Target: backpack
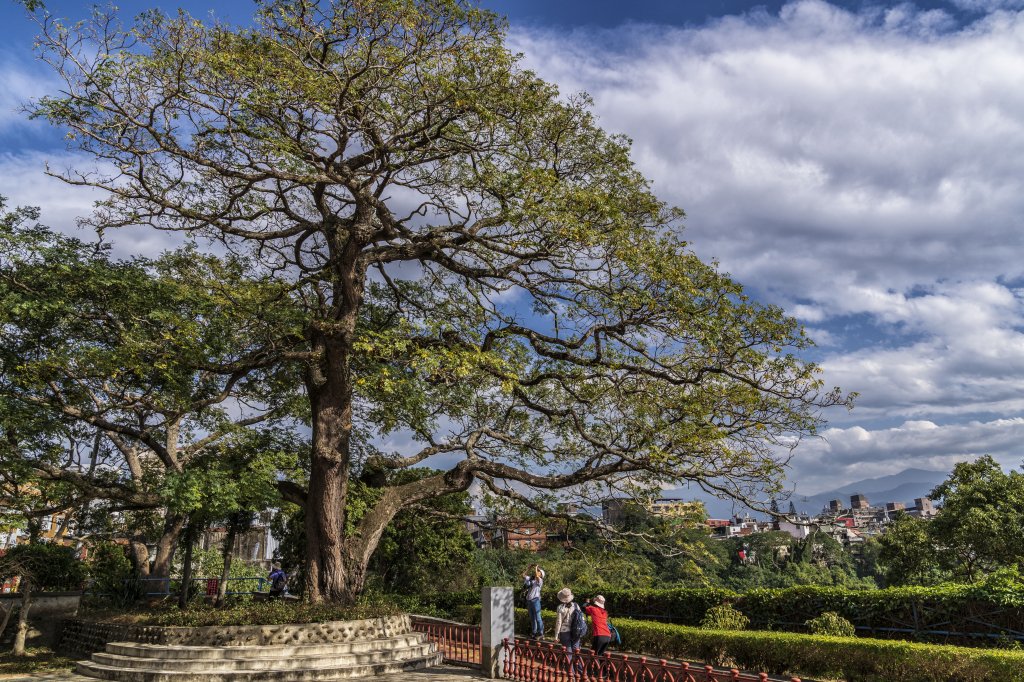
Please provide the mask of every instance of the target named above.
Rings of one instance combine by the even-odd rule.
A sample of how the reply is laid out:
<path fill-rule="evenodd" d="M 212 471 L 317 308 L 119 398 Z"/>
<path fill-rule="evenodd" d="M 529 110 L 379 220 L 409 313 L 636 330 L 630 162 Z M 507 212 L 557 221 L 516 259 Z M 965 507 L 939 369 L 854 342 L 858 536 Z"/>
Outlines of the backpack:
<path fill-rule="evenodd" d="M 287 581 L 286 574 L 282 571 L 277 571 L 274 575 L 271 584 L 271 589 L 276 591 L 285 589 L 287 585 Z"/>
<path fill-rule="evenodd" d="M 609 619 L 607 622 L 607 625 L 611 634 L 611 639 L 610 643 L 617 645 L 622 645 L 622 639 L 619 632 Z"/>
<path fill-rule="evenodd" d="M 573 610 L 570 616 L 570 629 L 569 629 L 571 641 L 576 642 L 581 641 L 586 635 L 588 631 L 588 626 L 584 615 L 578 604 L 573 603 Z"/>

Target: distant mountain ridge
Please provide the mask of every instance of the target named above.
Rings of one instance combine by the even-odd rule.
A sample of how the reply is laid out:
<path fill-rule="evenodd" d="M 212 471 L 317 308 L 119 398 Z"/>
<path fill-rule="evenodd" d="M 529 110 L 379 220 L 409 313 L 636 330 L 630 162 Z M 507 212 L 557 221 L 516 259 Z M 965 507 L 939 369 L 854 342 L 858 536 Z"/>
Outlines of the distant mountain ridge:
<path fill-rule="evenodd" d="M 798 511 L 813 515 L 819 513 L 832 499 L 841 499 L 845 507 L 850 504 L 850 496 L 854 494 L 864 494 L 872 506 L 881 506 L 888 502 L 901 502 L 911 507 L 915 498 L 927 497 L 932 489 L 948 477 L 949 471 L 935 471 L 911 468 L 895 474 L 860 480 L 831 490 L 804 496 L 798 492 L 792 495 L 789 500 L 780 500 L 780 507 L 783 512 L 788 510 L 790 500 Z M 721 500 L 701 492 L 685 489 L 664 491 L 664 497 L 684 499 L 698 499 L 704 502 L 709 518 L 728 518 L 735 514 L 742 515 L 747 507 L 730 500 Z M 764 515 L 756 513 L 751 516 L 759 517 Z"/>
<path fill-rule="evenodd" d="M 949 471 L 935 471 L 911 468 L 896 474 L 853 482 L 828 491 L 806 496 L 795 494 L 791 499 L 799 512 L 815 514 L 828 505 L 829 500 L 840 499 L 846 507 L 850 504 L 850 496 L 854 494 L 864 494 L 872 506 L 881 506 L 888 502 L 901 502 L 911 507 L 915 498 L 928 497 L 932 489 L 949 477 Z"/>

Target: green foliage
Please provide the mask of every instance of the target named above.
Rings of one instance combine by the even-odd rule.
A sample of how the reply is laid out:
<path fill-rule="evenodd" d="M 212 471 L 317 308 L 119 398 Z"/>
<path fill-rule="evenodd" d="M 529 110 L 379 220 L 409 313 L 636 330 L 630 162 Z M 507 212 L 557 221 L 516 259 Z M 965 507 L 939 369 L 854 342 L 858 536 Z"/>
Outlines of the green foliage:
<path fill-rule="evenodd" d="M 702 661 L 783 675 L 868 682 L 981 682 L 985 680 L 1024 680 L 1024 654 L 1020 653 L 860 638 L 842 638 L 758 631 L 746 632 L 701 630 L 672 625 L 648 623 L 616 618 L 616 626 L 633 649 L 651 656 Z"/>
<path fill-rule="evenodd" d="M 844 618 L 834 612 L 830 611 L 823 613 L 817 617 L 809 620 L 805 623 L 810 633 L 815 635 L 845 637 L 851 637 L 855 636 L 855 629 L 854 625 Z"/>
<path fill-rule="evenodd" d="M 994 459 L 986 455 L 972 462 L 958 462 L 948 479 L 934 489 L 929 496 L 943 507 L 927 527 L 932 546 L 942 549 L 936 554 L 943 566 L 958 576 L 973 581 L 998 568 L 1012 566 L 1024 561 L 1024 474 L 1014 471 L 1006 473 Z"/>
<path fill-rule="evenodd" d="M 555 607 L 554 593 L 563 586 L 570 586 L 579 597 L 592 596 L 597 593 L 609 593 L 616 588 L 631 585 L 639 589 L 650 588 L 656 581 L 654 565 L 643 556 L 626 556 L 610 553 L 570 552 L 540 562 L 546 573 L 544 592 L 541 599 Z M 526 558 L 520 566 L 515 580 L 509 584 L 517 586 L 522 582 L 521 576 L 527 564 L 537 560 L 536 556 Z"/>
<path fill-rule="evenodd" d="M 30 580 L 33 590 L 53 591 L 74 590 L 81 589 L 87 576 L 87 569 L 84 563 L 77 558 L 75 549 L 51 543 L 30 543 L 10 547 L 0 558 L 0 581 L 18 576 Z"/>
<path fill-rule="evenodd" d="M 133 575 L 133 568 L 122 546 L 111 542 L 103 542 L 90 547 L 88 562 L 91 584 L 90 594 L 98 598 L 108 600 L 117 605 L 125 605 L 133 602 L 136 596 L 135 591 L 130 588 Z"/>
<path fill-rule="evenodd" d="M 396 594 L 413 595 L 426 599 L 435 594 L 470 589 L 478 585 L 478 578 L 472 571 L 472 557 L 475 547 L 462 519 L 472 512 L 467 494 L 461 493 L 438 498 L 401 510 L 386 527 L 370 566 L 375 582 L 383 591 Z M 438 473 L 428 469 L 403 472 L 392 478 L 392 485 L 423 478 Z"/>
<path fill-rule="evenodd" d="M 1017 631 L 1024 614 L 1024 582 L 1016 570 L 1008 569 L 994 574 L 985 581 L 971 585 L 947 584 L 930 587 L 909 587 L 866 590 L 852 590 L 840 587 L 809 586 L 780 589 L 757 589 L 742 593 L 718 589 L 693 588 L 661 590 L 608 590 L 603 592 L 610 614 L 617 616 L 698 626 L 703 615 L 711 608 L 728 604 L 749 618 L 753 628 L 802 632 L 807 621 L 830 610 L 860 628 L 887 636 L 923 639 L 933 636 L 940 641 L 949 641 L 949 631 L 962 633 L 961 643 L 972 644 L 988 641 L 992 636 Z M 551 609 L 556 606 L 553 588 L 541 594 L 545 607 Z"/>
<path fill-rule="evenodd" d="M 700 626 L 703 629 L 718 630 L 743 630 L 747 628 L 750 622 L 749 618 L 728 604 L 724 604 L 708 609 L 701 621 Z"/>
<path fill-rule="evenodd" d="M 282 505 L 278 512 L 271 521 L 271 532 L 278 544 L 274 558 L 279 561 L 290 578 L 289 585 L 289 590 L 300 591 L 304 585 L 305 529 L 305 512 L 302 507 L 287 503 Z"/>
<path fill-rule="evenodd" d="M 712 630 L 624 618 L 613 614 L 614 622 L 631 651 L 651 657 L 702 662 L 768 673 L 774 675 L 821 679 L 839 679 L 860 682 L 987 682 L 992 680 L 1024 682 L 1024 652 L 981 649 L 862 638 L 848 638 L 762 631 Z M 516 631 L 529 631 L 527 609 L 516 609 Z M 549 627 L 555 616 L 550 610 L 542 614 Z"/>
<path fill-rule="evenodd" d="M 603 591 L 609 611 L 612 615 L 621 614 L 636 618 L 655 620 L 661 620 L 693 626 L 699 625 L 704 614 L 711 608 L 734 601 L 739 595 L 731 591 L 715 588 L 633 589 L 618 588 Z M 542 594 L 542 603 L 547 608 L 554 609 L 558 605 L 554 595 L 557 588 L 552 582 L 553 590 L 545 590 Z"/>
<path fill-rule="evenodd" d="M 472 552 L 472 564 L 474 573 L 479 577 L 480 586 L 490 585 L 519 587 L 522 581 L 522 573 L 527 565 L 538 560 L 537 554 L 524 550 L 486 547 Z"/>

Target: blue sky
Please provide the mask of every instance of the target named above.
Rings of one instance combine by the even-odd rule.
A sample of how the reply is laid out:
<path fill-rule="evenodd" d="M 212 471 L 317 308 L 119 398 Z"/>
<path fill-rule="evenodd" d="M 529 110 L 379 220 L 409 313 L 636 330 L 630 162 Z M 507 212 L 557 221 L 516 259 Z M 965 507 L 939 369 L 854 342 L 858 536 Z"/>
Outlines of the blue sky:
<path fill-rule="evenodd" d="M 779 304 L 806 324 L 819 345 L 814 354 L 826 370 L 825 382 L 862 394 L 853 413 L 833 412 L 823 439 L 802 444 L 792 460 L 798 495 L 912 467 L 947 470 L 957 461 L 991 453 L 1007 466 L 1020 467 L 1024 447 L 1024 183 L 1024 0 L 931 0 L 923 2 L 680 0 L 617 2 L 601 0 L 484 0 L 483 5 L 510 16 L 510 46 L 523 53 L 525 64 L 566 92 L 589 91 L 603 127 L 632 137 L 635 159 L 662 198 L 687 210 L 687 236 L 698 254 L 717 261 L 761 300 Z M 14 203 L 43 206 L 46 223 L 69 228 L 94 198 L 44 178 L 42 163 L 74 163 L 55 132 L 18 114 L 18 103 L 57 87 L 48 72 L 31 58 L 33 27 L 10 0 L 0 12 L 0 192 Z M 154 252 L 163 236 L 138 230 L 118 242 L 127 251 Z M 251 4 L 218 2 L 216 14 L 245 22 Z M 82 4 L 56 1 L 48 5 L 59 15 L 81 16 Z M 195 14 L 206 15 L 212 3 L 192 0 L 182 4 Z M 133 1 L 123 8 L 133 13 L 147 4 Z M 160 1 L 166 11 L 179 5 Z"/>

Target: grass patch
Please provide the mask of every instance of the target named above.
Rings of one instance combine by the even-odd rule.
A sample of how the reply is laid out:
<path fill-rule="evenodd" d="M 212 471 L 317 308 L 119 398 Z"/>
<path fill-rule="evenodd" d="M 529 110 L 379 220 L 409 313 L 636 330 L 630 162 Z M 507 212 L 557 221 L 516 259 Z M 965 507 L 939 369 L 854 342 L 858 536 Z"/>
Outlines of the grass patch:
<path fill-rule="evenodd" d="M 27 648 L 25 656 L 18 657 L 13 655 L 8 651 L 0 653 L 0 678 L 13 677 L 43 673 L 52 673 L 70 671 L 74 668 L 75 659 L 68 658 L 57 654 L 47 648 Z"/>

